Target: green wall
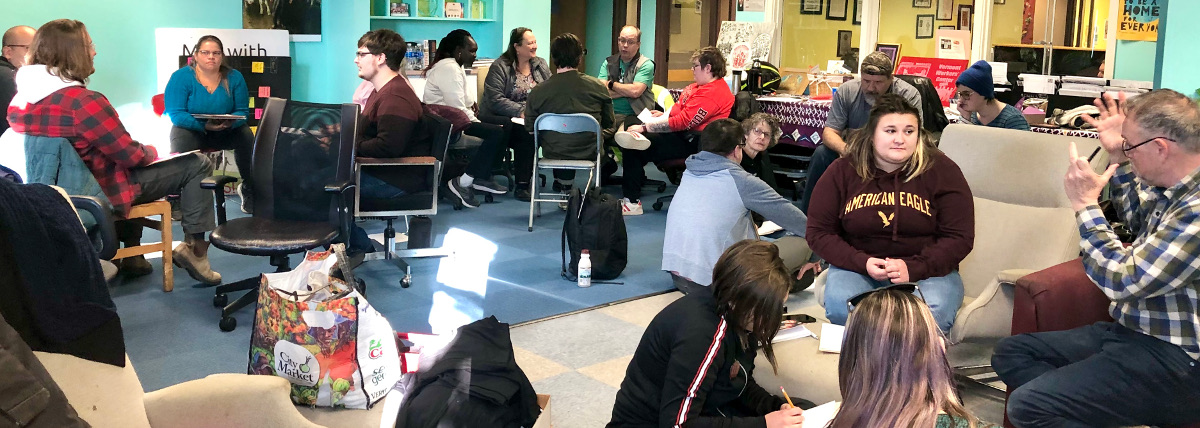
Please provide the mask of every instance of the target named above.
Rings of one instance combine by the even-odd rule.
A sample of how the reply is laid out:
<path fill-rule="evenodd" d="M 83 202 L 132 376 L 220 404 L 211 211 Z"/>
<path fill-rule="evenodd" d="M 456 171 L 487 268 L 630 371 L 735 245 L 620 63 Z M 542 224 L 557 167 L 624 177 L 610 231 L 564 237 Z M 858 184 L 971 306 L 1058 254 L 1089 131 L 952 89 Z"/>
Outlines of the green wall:
<path fill-rule="evenodd" d="M 1116 67 L 1114 71 L 1114 78 L 1121 79 L 1148 81 L 1154 80 L 1156 59 L 1157 43 L 1150 41 L 1128 41 L 1118 40 L 1115 56 Z"/>
<path fill-rule="evenodd" d="M 1175 0 L 1167 3 L 1165 12 L 1162 17 L 1164 24 L 1159 34 L 1158 73 L 1155 77 L 1155 86 L 1174 89 L 1190 96 L 1196 96 L 1196 91 L 1200 86 L 1200 74 L 1196 71 L 1200 66 L 1200 59 L 1196 55 L 1195 41 L 1200 39 L 1200 28 L 1194 24 L 1195 17 L 1200 16 L 1200 1 Z"/>

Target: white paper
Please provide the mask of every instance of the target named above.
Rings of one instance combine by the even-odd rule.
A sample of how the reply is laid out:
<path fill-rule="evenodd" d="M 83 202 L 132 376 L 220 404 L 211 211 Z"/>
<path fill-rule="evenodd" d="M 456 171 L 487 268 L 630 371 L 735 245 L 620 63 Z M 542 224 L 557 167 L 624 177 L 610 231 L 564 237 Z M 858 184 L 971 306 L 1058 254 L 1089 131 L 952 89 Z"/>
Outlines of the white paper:
<path fill-rule="evenodd" d="M 839 69 L 840 70 L 844 69 L 844 60 L 828 60 L 827 65 L 827 69 L 826 69 L 828 73 L 839 73 Z"/>
<path fill-rule="evenodd" d="M 800 324 L 793 327 L 785 329 L 781 329 L 776 335 L 772 342 L 773 343 L 779 343 L 785 341 L 798 339 L 808 337 L 817 337 L 812 331 L 806 328 L 806 326 Z"/>
<path fill-rule="evenodd" d="M 798 98 L 792 97 L 770 96 L 756 98 L 759 101 L 772 101 L 776 102 L 799 103 L 805 100 Z"/>
<path fill-rule="evenodd" d="M 1052 94 L 1056 94 L 1056 83 L 1058 79 L 1056 76 L 1051 76 L 1031 74 L 1022 74 L 1018 76 L 1023 80 L 1024 91 L 1027 93 Z"/>
<path fill-rule="evenodd" d="M 514 123 L 520 125 L 525 125 L 525 121 L 523 117 L 512 117 L 511 120 Z"/>
<path fill-rule="evenodd" d="M 832 401 L 804 411 L 804 420 L 802 424 L 802 428 L 824 428 L 835 417 L 840 407 L 840 402 Z"/>
<path fill-rule="evenodd" d="M 774 233 L 783 229 L 782 227 L 771 221 L 765 221 L 758 229 L 757 233 L 761 236 L 768 235 Z"/>
<path fill-rule="evenodd" d="M 821 327 L 821 335 L 818 350 L 822 352 L 836 353 L 840 353 L 845 327 L 827 323 L 823 323 Z"/>
<path fill-rule="evenodd" d="M 636 117 L 643 123 L 648 123 L 654 120 L 655 118 L 649 109 L 644 108 Z"/>
<path fill-rule="evenodd" d="M 988 62 L 992 69 L 993 84 L 1010 84 L 1007 76 L 1008 72 L 1008 62 Z"/>

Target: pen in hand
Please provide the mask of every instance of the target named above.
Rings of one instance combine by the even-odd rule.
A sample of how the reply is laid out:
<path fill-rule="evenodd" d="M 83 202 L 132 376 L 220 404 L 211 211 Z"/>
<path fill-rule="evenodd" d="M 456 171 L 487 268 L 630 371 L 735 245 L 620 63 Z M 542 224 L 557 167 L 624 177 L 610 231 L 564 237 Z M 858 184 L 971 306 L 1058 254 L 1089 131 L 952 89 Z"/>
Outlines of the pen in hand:
<path fill-rule="evenodd" d="M 780 388 L 786 400 L 791 407 L 795 407 L 793 403 L 783 386 L 781 384 Z"/>
<path fill-rule="evenodd" d="M 1086 160 L 1090 163 L 1094 158 L 1100 151 L 1101 147 L 1097 146 L 1094 150 L 1089 156 Z"/>

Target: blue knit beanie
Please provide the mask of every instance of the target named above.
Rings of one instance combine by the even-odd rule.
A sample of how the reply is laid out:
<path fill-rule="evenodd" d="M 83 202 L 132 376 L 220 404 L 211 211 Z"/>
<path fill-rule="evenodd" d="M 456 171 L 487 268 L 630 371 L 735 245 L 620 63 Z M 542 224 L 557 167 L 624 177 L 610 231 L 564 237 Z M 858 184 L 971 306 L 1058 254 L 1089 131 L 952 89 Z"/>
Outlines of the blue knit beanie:
<path fill-rule="evenodd" d="M 988 99 L 994 98 L 994 88 L 991 65 L 986 61 L 980 60 L 975 63 L 962 73 L 957 79 L 956 84 L 965 86 Z"/>

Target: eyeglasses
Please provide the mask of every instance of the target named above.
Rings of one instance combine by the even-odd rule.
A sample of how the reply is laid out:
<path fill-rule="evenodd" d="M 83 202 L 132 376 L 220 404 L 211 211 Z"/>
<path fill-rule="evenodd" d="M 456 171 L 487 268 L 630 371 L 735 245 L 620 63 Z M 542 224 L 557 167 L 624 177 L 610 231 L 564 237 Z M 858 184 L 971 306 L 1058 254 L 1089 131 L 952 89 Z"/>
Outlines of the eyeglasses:
<path fill-rule="evenodd" d="M 1127 139 L 1122 138 L 1122 152 L 1126 153 L 1141 146 L 1160 138 L 1168 141 L 1175 142 L 1175 140 L 1163 137 L 1154 137 L 1134 145 L 1130 146 Z"/>
<path fill-rule="evenodd" d="M 766 137 L 770 135 L 770 131 L 765 131 L 757 129 L 754 129 L 750 132 L 759 136 Z"/>
<path fill-rule="evenodd" d="M 636 39 L 618 38 L 618 42 L 619 44 L 630 45 L 638 43 L 638 40 Z"/>
<path fill-rule="evenodd" d="M 365 56 L 376 55 L 378 55 L 367 51 L 369 52 L 365 52 L 360 51 L 356 52 L 356 58 L 361 58 Z"/>
<path fill-rule="evenodd" d="M 703 67 L 701 65 L 697 63 L 693 63 L 691 67 L 693 69 L 699 68 Z"/>
<path fill-rule="evenodd" d="M 197 51 L 198 56 L 221 56 L 224 54 L 220 51 L 215 51 L 199 50 L 201 51 Z"/>
<path fill-rule="evenodd" d="M 958 93 L 957 91 L 958 98 L 963 99 L 970 99 L 974 94 L 974 92 L 970 91 L 959 91 Z"/>
<path fill-rule="evenodd" d="M 856 306 L 865 298 L 871 294 L 880 292 L 886 290 L 894 290 L 907 292 L 911 294 L 916 293 L 922 301 L 926 301 L 924 297 L 916 283 L 909 282 L 907 283 L 903 283 L 891 284 L 887 286 L 863 292 L 852 297 L 847 301 L 849 311 L 853 311 Z"/>

